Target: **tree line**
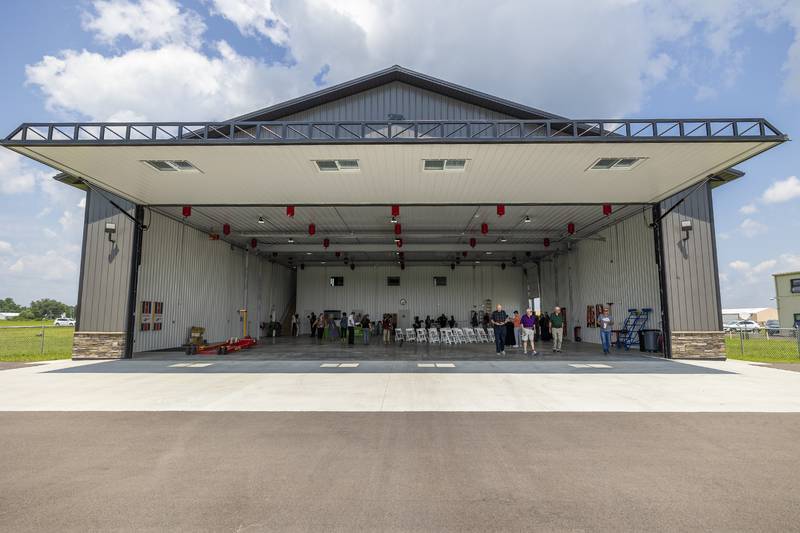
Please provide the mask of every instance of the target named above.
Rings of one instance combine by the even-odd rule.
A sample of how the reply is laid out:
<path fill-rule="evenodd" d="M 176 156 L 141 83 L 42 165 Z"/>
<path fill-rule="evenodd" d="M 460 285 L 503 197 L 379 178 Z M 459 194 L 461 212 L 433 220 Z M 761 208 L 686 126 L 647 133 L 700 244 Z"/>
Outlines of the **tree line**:
<path fill-rule="evenodd" d="M 34 319 L 52 319 L 64 316 L 74 318 L 76 308 L 53 299 L 45 298 L 33 301 L 27 307 L 17 304 L 12 298 L 8 297 L 0 300 L 0 312 L 20 313 L 19 319 L 31 320 Z"/>

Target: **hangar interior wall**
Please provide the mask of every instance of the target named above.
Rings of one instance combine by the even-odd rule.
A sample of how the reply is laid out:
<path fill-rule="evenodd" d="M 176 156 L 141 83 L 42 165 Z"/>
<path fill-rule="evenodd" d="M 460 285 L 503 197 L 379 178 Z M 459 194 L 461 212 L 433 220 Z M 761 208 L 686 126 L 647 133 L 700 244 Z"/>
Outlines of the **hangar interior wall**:
<path fill-rule="evenodd" d="M 357 266 L 354 271 L 344 266 L 309 266 L 297 271 L 297 312 L 301 314 L 303 331 L 308 331 L 309 325 L 304 317 L 311 312 L 334 310 L 368 313 L 373 319 L 379 318 L 385 313 L 398 313 L 400 326 L 407 328 L 415 315 L 424 319 L 428 314 L 433 318 L 442 314 L 455 317 L 459 325 L 468 325 L 472 310 L 481 310 L 488 299 L 492 306 L 501 303 L 509 313 L 516 309 L 521 311 L 527 306 L 527 299 L 537 297 L 536 265 L 509 266 L 503 271 L 499 265 L 459 265 L 452 271 L 449 266 L 419 265 L 410 264 L 403 270 L 394 265 Z M 331 286 L 331 276 L 343 276 L 344 286 Z M 446 276 L 447 286 L 434 286 L 434 276 Z M 400 286 L 387 286 L 389 276 L 400 276 Z M 401 305 L 403 298 L 408 303 Z"/>
<path fill-rule="evenodd" d="M 292 302 L 294 293 L 293 271 L 221 241 L 211 241 L 206 234 L 160 214 L 153 213 L 143 237 L 138 293 L 134 351 L 139 352 L 177 347 L 186 342 L 189 330 L 193 325 L 206 328 L 205 338 L 214 341 L 242 335 L 242 325 L 238 311 L 243 308 L 248 308 L 248 333 L 254 336 L 260 335 L 259 324 L 269 320 L 270 311 L 274 308 L 278 320 L 282 319 Z M 141 331 L 141 301 L 164 302 L 162 331 Z"/>
<path fill-rule="evenodd" d="M 583 240 L 573 245 L 571 251 L 545 258 L 541 263 L 542 310 L 549 312 L 557 305 L 567 308 L 568 327 L 567 338 L 574 339 L 573 328 L 581 325 L 581 336 L 584 342 L 599 343 L 599 328 L 586 327 L 586 306 L 613 302 L 612 313 L 616 325 L 620 327 L 626 318 L 628 309 L 648 307 L 653 309 L 647 328 L 661 329 L 661 307 L 653 231 L 649 226 L 652 217 L 649 209 L 644 213 L 634 216 L 601 231 L 594 237 L 602 237 L 606 241 L 592 240 Z"/>

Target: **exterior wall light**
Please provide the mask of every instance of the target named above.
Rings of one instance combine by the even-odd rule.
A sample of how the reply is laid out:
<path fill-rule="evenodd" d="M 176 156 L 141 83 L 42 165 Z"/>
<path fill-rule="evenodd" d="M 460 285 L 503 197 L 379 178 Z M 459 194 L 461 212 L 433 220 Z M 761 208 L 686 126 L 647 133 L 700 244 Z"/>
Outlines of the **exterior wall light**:
<path fill-rule="evenodd" d="M 693 228 L 692 220 L 680 220 L 680 229 L 684 232 L 683 241 L 687 241 Z"/>
<path fill-rule="evenodd" d="M 105 232 L 108 236 L 109 242 L 114 243 L 116 242 L 116 236 L 115 238 L 116 230 L 116 224 L 112 222 L 105 222 Z"/>

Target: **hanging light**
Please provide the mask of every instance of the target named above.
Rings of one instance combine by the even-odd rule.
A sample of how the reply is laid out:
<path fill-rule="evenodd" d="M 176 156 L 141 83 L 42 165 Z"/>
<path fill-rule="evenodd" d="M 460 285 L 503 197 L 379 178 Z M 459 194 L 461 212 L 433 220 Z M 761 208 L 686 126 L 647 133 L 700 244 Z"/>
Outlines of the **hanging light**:
<path fill-rule="evenodd" d="M 264 224 L 265 222 L 263 216 L 259 216 L 258 220 L 258 224 Z"/>
<path fill-rule="evenodd" d="M 295 215 L 295 206 L 291 205 L 287 205 L 286 208 L 286 212 L 287 216 L 292 217 L 296 216 Z"/>
<path fill-rule="evenodd" d="M 497 204 L 496 209 L 496 210 L 498 217 L 501 217 L 505 215 L 505 205 L 503 204 Z"/>
<path fill-rule="evenodd" d="M 500 238 L 500 242 L 502 243 L 506 243 L 507 242 L 507 238 L 503 236 L 503 237 Z"/>
<path fill-rule="evenodd" d="M 402 225 L 398 223 L 394 227 L 394 231 L 395 235 L 400 235 L 402 232 Z"/>
<path fill-rule="evenodd" d="M 530 223 L 531 221 L 531 220 L 530 216 L 526 215 L 523 221 L 525 223 Z"/>
<path fill-rule="evenodd" d="M 255 238 L 251 240 L 250 244 L 252 249 L 254 249 L 256 248 L 258 243 L 256 238 L 255 240 Z"/>
<path fill-rule="evenodd" d="M 182 208 L 182 213 L 183 217 L 190 217 L 192 209 L 190 205 L 184 205 Z"/>
<path fill-rule="evenodd" d="M 471 248 L 475 248 L 477 242 L 475 238 L 470 238 L 469 243 L 469 244 Z"/>
<path fill-rule="evenodd" d="M 326 237 L 323 241 L 323 246 L 326 250 L 328 248 L 330 244 L 330 240 L 327 238 Z"/>
<path fill-rule="evenodd" d="M 223 234 L 227 236 L 228 235 L 230 235 L 231 231 L 231 227 L 229 223 L 228 225 L 227 223 L 223 225 Z"/>
<path fill-rule="evenodd" d="M 335 253 L 335 257 L 339 258 L 341 256 L 341 252 L 337 251 Z"/>
<path fill-rule="evenodd" d="M 394 216 L 392 216 L 390 220 L 391 223 L 393 224 L 397 224 L 397 218 Z"/>
<path fill-rule="evenodd" d="M 395 240 L 396 244 L 398 248 L 401 248 L 403 245 L 403 240 L 400 238 L 396 239 Z"/>
<path fill-rule="evenodd" d="M 571 222 L 569 224 L 568 222 L 567 229 L 568 233 L 571 235 L 575 233 L 575 224 Z"/>
<path fill-rule="evenodd" d="M 391 206 L 391 214 L 393 218 L 400 216 L 400 206 L 396 204 L 395 204 Z"/>
<path fill-rule="evenodd" d="M 463 257 L 467 257 L 468 253 L 469 252 L 463 251 L 462 254 Z"/>
<path fill-rule="evenodd" d="M 603 204 L 602 209 L 603 214 L 604 216 L 608 216 L 612 214 L 612 205 L 610 204 Z"/>
<path fill-rule="evenodd" d="M 295 242 L 293 238 L 289 237 L 291 238 L 288 238 L 288 242 L 289 244 L 293 244 Z"/>
<path fill-rule="evenodd" d="M 489 227 L 487 223 L 482 223 L 481 226 L 481 233 L 485 235 L 488 234 L 489 231 Z"/>
<path fill-rule="evenodd" d="M 546 248 L 550 246 L 550 240 L 549 238 L 545 238 L 543 242 L 544 246 Z"/>
<path fill-rule="evenodd" d="M 311 236 L 315 235 L 316 231 L 316 227 L 314 223 L 310 223 L 308 227 L 308 232 L 310 236 Z"/>

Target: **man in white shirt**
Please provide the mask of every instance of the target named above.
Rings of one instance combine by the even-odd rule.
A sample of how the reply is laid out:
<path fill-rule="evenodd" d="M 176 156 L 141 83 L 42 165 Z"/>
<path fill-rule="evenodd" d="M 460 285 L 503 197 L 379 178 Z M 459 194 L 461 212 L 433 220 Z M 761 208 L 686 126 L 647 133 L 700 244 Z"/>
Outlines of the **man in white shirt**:
<path fill-rule="evenodd" d="M 348 316 L 348 344 L 353 345 L 354 343 L 355 323 L 355 319 L 354 312 L 351 312 Z"/>

